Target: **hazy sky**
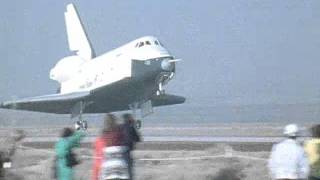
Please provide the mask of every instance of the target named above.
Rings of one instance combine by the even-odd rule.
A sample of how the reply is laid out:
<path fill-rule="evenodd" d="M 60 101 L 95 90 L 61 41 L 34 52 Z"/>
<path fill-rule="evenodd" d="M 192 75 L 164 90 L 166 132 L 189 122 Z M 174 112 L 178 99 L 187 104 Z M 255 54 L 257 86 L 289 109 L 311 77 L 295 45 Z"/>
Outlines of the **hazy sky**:
<path fill-rule="evenodd" d="M 0 101 L 18 97 L 41 95 L 55 92 L 59 84 L 49 79 L 49 70 L 62 58 L 73 54 L 68 49 L 63 13 L 67 3 L 74 1 L 95 50 L 98 55 L 144 35 L 153 35 L 159 38 L 176 57 L 184 59 L 178 65 L 176 78 L 167 87 L 167 92 L 183 95 L 188 98 L 187 104 L 198 105 L 245 104 L 315 102 L 320 101 L 320 1 L 284 0 L 233 0 L 216 0 L 201 1 L 197 0 L 125 1 L 112 0 L 104 1 L 86 1 L 30 0 L 26 1 L 14 0 L 0 2 L 0 52 L 1 56 L 0 75 Z"/>

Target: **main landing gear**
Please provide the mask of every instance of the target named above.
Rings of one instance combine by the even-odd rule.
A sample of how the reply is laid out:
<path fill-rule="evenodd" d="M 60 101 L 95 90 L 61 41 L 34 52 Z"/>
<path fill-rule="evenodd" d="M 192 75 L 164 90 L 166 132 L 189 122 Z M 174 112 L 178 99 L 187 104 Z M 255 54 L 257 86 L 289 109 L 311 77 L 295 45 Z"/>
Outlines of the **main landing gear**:
<path fill-rule="evenodd" d="M 85 107 L 85 103 L 83 101 L 79 101 L 81 102 L 76 103 L 72 109 L 71 112 L 71 119 L 76 118 L 74 117 L 78 117 L 79 121 L 78 119 L 75 124 L 75 129 L 80 130 L 78 129 L 87 130 L 88 126 L 88 124 L 86 120 L 83 120 L 82 113 L 83 115 L 83 111 Z"/>
<path fill-rule="evenodd" d="M 142 121 L 139 119 L 137 119 L 138 113 L 137 115 L 137 111 L 139 107 L 139 103 L 135 102 L 135 103 L 129 105 L 129 109 L 132 111 L 132 115 L 134 119 L 135 120 L 134 125 L 136 129 L 140 129 L 142 126 Z"/>
<path fill-rule="evenodd" d="M 137 120 L 135 122 L 135 126 L 138 130 L 139 129 L 142 127 L 142 118 L 147 116 L 153 113 L 153 108 L 151 100 L 141 100 L 140 102 L 136 102 L 129 105 L 130 110 L 132 111 L 133 117 L 133 118 Z M 138 119 L 138 115 L 137 111 L 140 107 L 140 115 Z"/>
<path fill-rule="evenodd" d="M 80 120 L 76 121 L 76 126 L 75 124 L 77 131 L 78 129 L 87 130 L 88 126 L 88 125 L 87 121 L 82 119 L 81 115 L 80 114 L 79 119 Z"/>

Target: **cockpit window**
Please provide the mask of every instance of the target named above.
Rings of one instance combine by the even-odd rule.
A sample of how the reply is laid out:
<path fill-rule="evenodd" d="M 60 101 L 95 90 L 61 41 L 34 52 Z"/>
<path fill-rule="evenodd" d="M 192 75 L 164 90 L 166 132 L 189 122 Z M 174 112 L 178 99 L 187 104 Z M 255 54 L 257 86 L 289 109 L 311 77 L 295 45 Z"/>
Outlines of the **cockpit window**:
<path fill-rule="evenodd" d="M 139 44 L 139 48 L 140 47 L 144 46 L 144 42 L 140 42 Z"/>
<path fill-rule="evenodd" d="M 156 40 L 154 41 L 150 41 L 140 42 L 136 43 L 135 47 L 138 48 L 139 48 L 146 45 L 155 45 L 159 46 L 163 45 L 159 42 L 161 41 Z"/>

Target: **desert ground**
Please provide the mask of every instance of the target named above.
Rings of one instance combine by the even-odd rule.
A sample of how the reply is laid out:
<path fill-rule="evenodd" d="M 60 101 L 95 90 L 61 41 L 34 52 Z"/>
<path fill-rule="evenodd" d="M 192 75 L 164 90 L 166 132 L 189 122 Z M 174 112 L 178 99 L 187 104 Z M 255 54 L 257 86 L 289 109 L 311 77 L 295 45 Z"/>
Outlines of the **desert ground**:
<path fill-rule="evenodd" d="M 274 142 L 219 142 L 219 140 L 198 141 L 188 140 L 188 137 L 196 138 L 211 137 L 261 137 L 268 138 L 281 137 L 281 130 L 284 125 L 276 124 L 218 124 L 220 125 L 193 126 L 176 127 L 171 126 L 143 127 L 140 132 L 146 141 L 139 143 L 134 153 L 135 165 L 135 176 L 137 180 L 165 180 L 169 179 L 188 180 L 194 179 L 203 180 L 236 180 L 241 179 L 245 180 L 270 179 L 267 167 L 267 162 L 270 150 Z M 51 179 L 54 154 L 53 146 L 59 133 L 60 127 L 53 128 L 24 128 L 27 138 L 19 144 L 13 159 L 13 167 L 6 172 L 8 179 L 23 179 L 27 180 L 42 179 Z M 76 179 L 83 180 L 90 179 L 91 171 L 92 155 L 91 140 L 100 133 L 98 128 L 92 128 L 88 130 L 88 134 L 91 138 L 85 139 L 79 148 L 75 151 L 79 156 L 82 163 L 75 168 Z M 6 137 L 12 129 L 5 128 L 0 130 L 1 137 Z M 150 137 L 163 137 L 161 141 L 150 141 Z M 181 140 L 175 142 L 175 137 L 186 137 L 187 141 Z M 302 127 L 306 134 L 308 125 Z M 168 141 L 163 141 L 163 139 L 168 139 Z M 45 137 L 44 140 L 40 137 Z"/>

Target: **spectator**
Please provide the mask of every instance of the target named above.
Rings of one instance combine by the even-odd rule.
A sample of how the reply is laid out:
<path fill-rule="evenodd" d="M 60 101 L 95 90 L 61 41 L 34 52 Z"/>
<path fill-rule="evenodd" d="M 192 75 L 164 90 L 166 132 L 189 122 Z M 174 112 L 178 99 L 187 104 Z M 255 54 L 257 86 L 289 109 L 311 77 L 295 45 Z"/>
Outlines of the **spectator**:
<path fill-rule="evenodd" d="M 116 121 L 116 117 L 112 114 L 107 114 L 104 120 L 104 126 L 102 132 L 100 136 L 96 138 L 94 145 L 94 158 L 93 169 L 92 180 L 99 180 L 99 178 L 101 174 L 101 169 L 103 161 L 105 161 L 104 150 L 106 147 L 115 146 L 119 146 L 123 144 L 123 136 L 120 131 Z"/>
<path fill-rule="evenodd" d="M 123 117 L 124 123 L 122 127 L 122 129 L 124 136 L 124 145 L 128 147 L 128 151 L 126 157 L 126 158 L 128 165 L 129 175 L 131 180 L 133 180 L 133 166 L 134 164 L 131 151 L 134 150 L 136 142 L 140 142 L 140 136 L 137 131 L 135 127 L 135 121 L 131 114 L 125 113 L 127 114 L 123 114 Z"/>
<path fill-rule="evenodd" d="M 313 139 L 311 139 L 305 143 L 305 150 L 308 156 L 309 163 L 310 167 L 310 173 L 309 180 L 320 180 L 320 124 L 318 125 L 316 125 L 311 128 L 312 138 Z"/>
<path fill-rule="evenodd" d="M 5 170 L 5 168 L 11 168 L 12 162 L 11 163 L 12 156 L 14 156 L 18 143 L 20 143 L 22 139 L 26 138 L 24 137 L 26 136 L 24 131 L 22 130 L 16 130 L 7 137 L 1 140 L 0 143 L 0 180 L 3 179 L 8 179 L 7 174 Z"/>
<path fill-rule="evenodd" d="M 273 179 L 281 180 L 286 180 L 307 179 L 309 171 L 308 161 L 305 153 L 303 149 L 299 144 L 296 139 L 297 139 L 299 133 L 298 126 L 294 124 L 290 124 L 284 127 L 284 133 L 287 137 L 285 140 L 273 146 L 269 161 L 269 168 Z"/>
<path fill-rule="evenodd" d="M 85 133 L 80 130 L 80 127 L 77 123 L 76 126 L 77 131 L 75 132 L 70 128 L 64 128 L 62 132 L 60 140 L 56 143 L 55 147 L 56 155 L 56 178 L 59 180 L 70 180 L 74 179 L 73 168 L 73 167 L 79 163 L 75 155 L 72 151 L 72 149 L 79 146 L 80 145 L 80 141 L 85 135 Z"/>

